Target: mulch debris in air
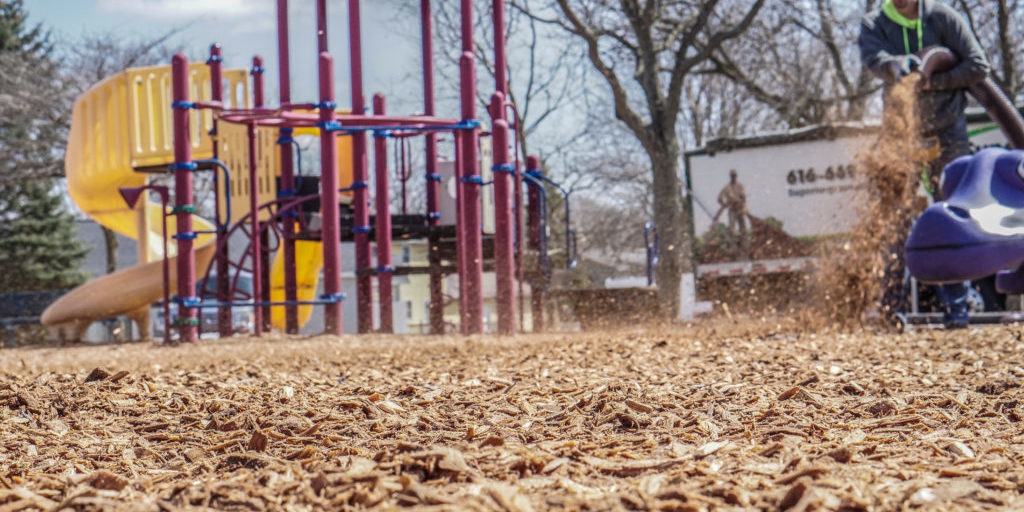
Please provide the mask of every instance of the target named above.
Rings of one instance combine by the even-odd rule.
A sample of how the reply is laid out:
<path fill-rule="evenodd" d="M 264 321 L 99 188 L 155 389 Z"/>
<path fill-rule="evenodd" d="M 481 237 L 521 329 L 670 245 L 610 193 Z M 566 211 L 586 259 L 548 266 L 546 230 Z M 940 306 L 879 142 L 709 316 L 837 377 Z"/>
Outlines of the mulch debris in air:
<path fill-rule="evenodd" d="M 497 338 L 386 337 L 232 340 L 166 349 L 148 343 L 116 346 L 7 350 L 0 361 L 0 511 L 109 509 L 330 510 L 373 507 L 527 511 L 555 509 L 648 510 L 1007 510 L 1024 508 L 1024 451 L 1022 334 L 1017 327 L 999 326 L 953 332 L 802 334 L 791 323 L 720 318 L 694 327 Z"/>

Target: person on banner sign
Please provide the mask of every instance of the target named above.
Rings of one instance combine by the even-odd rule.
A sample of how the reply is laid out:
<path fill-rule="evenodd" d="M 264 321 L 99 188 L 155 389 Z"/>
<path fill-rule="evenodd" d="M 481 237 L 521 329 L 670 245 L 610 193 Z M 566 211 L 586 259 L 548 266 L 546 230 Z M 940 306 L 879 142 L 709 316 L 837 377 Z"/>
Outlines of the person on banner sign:
<path fill-rule="evenodd" d="M 728 219 L 728 226 L 730 233 L 735 237 L 743 237 L 746 232 L 746 214 L 747 216 L 746 195 L 743 185 L 738 180 L 737 171 L 733 169 L 729 171 L 730 177 L 730 181 L 720 192 L 718 196 L 718 202 L 720 206 L 719 214 L 723 211 L 727 211 Z"/>

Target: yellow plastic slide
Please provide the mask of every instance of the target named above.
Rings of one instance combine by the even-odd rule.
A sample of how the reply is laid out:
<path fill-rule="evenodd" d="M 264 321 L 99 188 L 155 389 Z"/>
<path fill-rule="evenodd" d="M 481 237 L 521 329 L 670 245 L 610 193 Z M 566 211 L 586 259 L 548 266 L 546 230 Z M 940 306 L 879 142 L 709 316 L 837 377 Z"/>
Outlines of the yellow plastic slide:
<path fill-rule="evenodd" d="M 316 296 L 317 286 L 323 262 L 322 246 L 320 242 L 298 240 L 295 245 L 297 299 L 301 301 L 312 301 Z M 283 251 L 277 251 L 271 266 L 271 301 L 278 302 L 285 300 L 284 272 Z M 285 307 L 276 306 L 271 308 L 271 319 L 273 327 L 284 330 L 285 326 Z M 312 316 L 313 306 L 305 305 L 298 307 L 298 320 L 300 325 L 304 325 Z"/>
<path fill-rule="evenodd" d="M 150 175 L 137 170 L 155 169 L 173 162 L 173 139 L 171 131 L 170 66 L 126 70 L 99 83 L 76 100 L 65 160 L 68 191 L 71 197 L 83 212 L 101 225 L 139 241 L 139 264 L 89 281 L 60 298 L 42 313 L 41 323 L 56 330 L 56 335 L 78 340 L 92 321 L 125 314 L 135 320 L 143 337 L 149 334 L 149 307 L 163 297 L 161 205 L 152 199 L 140 201 L 135 210 L 127 208 L 118 188 L 145 186 Z M 212 154 L 212 141 L 206 136 L 212 121 L 210 112 L 195 112 L 192 121 L 194 158 L 209 158 Z M 193 98 L 209 99 L 209 74 L 205 65 L 197 64 L 190 67 Z M 214 253 L 213 235 L 205 234 L 196 239 L 196 272 L 205 270 Z M 232 90 L 247 88 L 244 69 L 224 72 Z M 169 242 L 171 289 L 177 285 L 174 240 Z M 214 227 L 208 221 L 194 216 L 194 230 L 209 230 Z M 174 233 L 174 221 L 172 217 L 168 222 L 169 235 Z"/>
<path fill-rule="evenodd" d="M 251 183 L 247 170 L 249 165 L 247 128 L 242 125 L 221 123 L 218 127 L 218 156 L 232 171 L 230 217 L 234 223 L 249 214 Z M 280 160 L 277 129 L 260 127 L 257 132 L 257 140 L 261 149 L 257 161 L 257 203 L 264 204 L 278 196 L 274 185 Z M 315 299 L 322 263 L 322 247 L 320 242 L 299 240 L 295 243 L 297 296 L 298 301 L 311 301 Z M 339 183 L 352 183 L 352 143 L 350 137 L 337 137 Z M 273 302 L 285 301 L 283 252 L 277 251 L 271 265 L 270 296 Z M 271 310 L 271 320 L 273 328 L 285 330 L 285 307 L 275 305 Z M 307 323 L 312 316 L 313 306 L 305 305 L 298 308 L 298 320 L 300 325 Z M 317 128 L 299 128 L 294 131 L 294 136 L 319 136 Z M 267 220 L 267 211 L 263 210 L 260 214 L 262 220 Z M 222 198 L 220 204 L 227 204 Z"/>
<path fill-rule="evenodd" d="M 54 329 L 57 336 L 77 340 L 95 320 L 124 315 L 135 320 L 143 337 L 149 337 L 149 307 L 163 298 L 161 205 L 149 197 L 130 210 L 120 195 L 119 187 L 137 187 L 147 184 L 153 172 L 162 172 L 173 160 L 173 138 L 171 116 L 170 66 L 128 69 L 93 86 L 75 101 L 65 161 L 68 191 L 77 206 L 97 223 L 138 241 L 139 265 L 93 279 L 60 298 L 43 313 L 41 323 Z M 248 214 L 250 187 L 247 135 L 244 126 L 221 123 L 218 129 L 218 156 L 232 171 L 231 190 L 220 189 L 217 194 L 231 193 L 231 218 L 236 222 Z M 260 149 L 257 170 L 259 204 L 276 198 L 275 173 L 279 155 L 276 129 L 260 128 L 257 136 Z M 298 299 L 305 302 L 315 298 L 322 261 L 321 243 L 301 240 L 296 245 Z M 194 159 L 211 158 L 215 142 L 208 135 L 214 118 L 209 111 L 192 111 L 191 127 Z M 229 107 L 247 107 L 249 91 L 246 70 L 225 70 L 224 75 Z M 194 100 L 210 100 L 210 79 L 208 67 L 199 63 L 190 65 L 190 98 Z M 204 273 L 215 253 L 213 234 L 201 234 L 196 241 L 196 274 Z M 271 267 L 271 299 L 284 301 L 284 259 L 279 251 Z M 351 182 L 351 139 L 338 138 L 340 183 Z M 174 240 L 168 242 L 171 290 L 177 286 Z M 272 323 L 275 328 L 285 329 L 284 307 L 272 307 Z M 214 228 L 209 221 L 193 216 L 194 229 L 205 232 Z M 299 324 L 305 324 L 312 315 L 312 305 L 299 308 Z M 302 129 L 295 134 L 318 135 L 317 129 Z M 168 235 L 175 233 L 174 218 L 168 218 Z"/>

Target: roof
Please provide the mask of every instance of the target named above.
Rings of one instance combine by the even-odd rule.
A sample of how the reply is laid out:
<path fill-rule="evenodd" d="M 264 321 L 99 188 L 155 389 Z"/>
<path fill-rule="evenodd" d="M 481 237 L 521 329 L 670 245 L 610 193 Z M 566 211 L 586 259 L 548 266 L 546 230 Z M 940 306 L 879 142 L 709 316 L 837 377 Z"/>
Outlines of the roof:
<path fill-rule="evenodd" d="M 790 130 L 770 132 L 742 137 L 726 137 L 712 140 L 703 147 L 684 153 L 688 157 L 692 156 L 711 155 L 720 152 L 775 145 L 872 134 L 877 132 L 881 124 L 879 119 L 867 122 L 838 123 L 823 125 L 814 125 Z M 991 118 L 982 107 L 968 108 L 966 114 L 969 123 L 978 123 L 991 122 Z M 1017 109 L 1024 114 L 1024 105 Z"/>
<path fill-rule="evenodd" d="M 715 139 L 709 142 L 702 148 L 687 152 L 684 156 L 712 155 L 718 152 L 775 145 L 861 135 L 876 133 L 880 127 L 880 123 L 839 123 L 827 125 L 814 125 L 785 131 L 771 132 L 743 137 L 731 137 Z"/>

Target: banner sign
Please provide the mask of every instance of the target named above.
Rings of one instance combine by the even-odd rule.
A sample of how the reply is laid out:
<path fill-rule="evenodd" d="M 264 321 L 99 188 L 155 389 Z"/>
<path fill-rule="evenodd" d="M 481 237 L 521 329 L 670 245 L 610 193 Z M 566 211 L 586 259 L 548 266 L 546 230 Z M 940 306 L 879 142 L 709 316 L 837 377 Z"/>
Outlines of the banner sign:
<path fill-rule="evenodd" d="M 871 150 L 879 126 L 845 125 L 812 128 L 783 133 L 737 139 L 716 140 L 703 149 L 686 154 L 686 170 L 693 215 L 692 219 L 699 264 L 720 263 L 810 256 L 813 252 L 812 243 L 816 238 L 847 233 L 857 224 L 859 197 L 866 184 L 855 165 L 857 152 Z M 970 115 L 969 130 L 973 149 L 1008 144 L 1001 131 L 984 116 Z"/>

